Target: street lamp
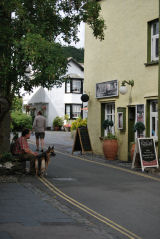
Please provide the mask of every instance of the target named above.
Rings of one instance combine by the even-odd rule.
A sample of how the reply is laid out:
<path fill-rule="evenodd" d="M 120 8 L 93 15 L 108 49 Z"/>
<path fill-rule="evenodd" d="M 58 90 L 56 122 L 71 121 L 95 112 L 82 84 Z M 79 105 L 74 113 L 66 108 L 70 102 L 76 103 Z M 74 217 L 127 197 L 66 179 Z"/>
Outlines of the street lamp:
<path fill-rule="evenodd" d="M 127 89 L 126 84 L 130 85 L 132 88 L 134 85 L 134 80 L 130 80 L 128 81 L 124 80 L 123 82 L 122 80 L 121 88 L 120 86 L 119 92 L 123 95 L 127 93 Z"/>

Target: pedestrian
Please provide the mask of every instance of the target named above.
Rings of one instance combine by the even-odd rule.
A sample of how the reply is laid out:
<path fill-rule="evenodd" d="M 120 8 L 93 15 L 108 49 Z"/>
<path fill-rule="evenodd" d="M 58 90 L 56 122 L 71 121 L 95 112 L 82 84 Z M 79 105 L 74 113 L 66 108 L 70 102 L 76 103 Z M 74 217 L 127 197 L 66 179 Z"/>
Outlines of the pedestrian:
<path fill-rule="evenodd" d="M 26 162 L 27 160 L 30 161 L 30 172 L 33 173 L 35 173 L 31 171 L 34 171 L 34 167 L 35 159 L 38 154 L 37 152 L 33 152 L 29 147 L 27 140 L 29 139 L 31 134 L 31 130 L 27 129 L 24 129 L 22 132 L 22 136 L 18 138 L 17 139 L 14 146 L 13 151 L 13 155 L 18 156 L 18 157 L 22 162 L 22 169 L 24 173 L 26 169 Z"/>
<path fill-rule="evenodd" d="M 46 127 L 46 118 L 43 116 L 41 111 L 40 110 L 37 114 L 37 115 L 34 120 L 33 125 L 33 130 L 35 130 L 36 143 L 36 147 L 37 147 L 36 151 L 39 151 L 39 146 L 41 143 L 41 152 L 43 152 L 44 146 L 45 129 Z M 40 139 L 40 143 L 39 141 Z"/>

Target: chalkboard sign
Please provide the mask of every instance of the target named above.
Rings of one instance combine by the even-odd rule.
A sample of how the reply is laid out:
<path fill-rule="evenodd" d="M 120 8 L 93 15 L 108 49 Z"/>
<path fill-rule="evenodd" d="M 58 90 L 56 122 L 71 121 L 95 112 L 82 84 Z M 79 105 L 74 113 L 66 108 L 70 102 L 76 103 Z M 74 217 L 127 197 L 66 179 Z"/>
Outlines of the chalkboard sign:
<path fill-rule="evenodd" d="M 155 142 L 153 138 L 138 138 L 136 144 L 134 156 L 133 163 L 134 164 L 136 155 L 138 152 L 140 156 L 140 160 L 142 169 L 143 172 L 145 167 L 159 167 L 157 157 L 155 146 Z"/>
<path fill-rule="evenodd" d="M 78 128 L 76 131 L 76 133 L 73 146 L 72 150 L 72 154 L 75 151 L 81 151 L 82 153 L 87 152 L 92 152 L 92 149 L 89 136 L 87 127 L 80 127 L 82 128 Z"/>

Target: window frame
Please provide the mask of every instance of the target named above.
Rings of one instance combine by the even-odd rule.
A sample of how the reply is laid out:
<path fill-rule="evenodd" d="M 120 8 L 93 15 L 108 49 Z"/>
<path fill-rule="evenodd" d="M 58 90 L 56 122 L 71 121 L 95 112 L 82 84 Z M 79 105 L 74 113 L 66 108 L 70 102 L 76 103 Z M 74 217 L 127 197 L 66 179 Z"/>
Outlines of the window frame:
<path fill-rule="evenodd" d="M 114 136 L 115 132 L 115 102 L 107 102 L 109 103 L 105 103 L 104 106 L 104 118 L 105 120 L 108 119 L 110 120 L 110 115 L 111 117 L 112 122 L 113 120 L 113 126 L 111 128 L 111 132 Z M 107 106 L 110 105 L 111 105 L 112 108 L 113 106 L 112 111 L 113 112 L 109 113 L 107 111 Z M 105 129 L 107 130 L 104 130 L 104 136 L 107 136 L 108 132 L 107 131 L 109 130 Z"/>
<path fill-rule="evenodd" d="M 82 117 L 82 109 L 80 112 L 80 116 L 78 117 L 73 117 L 73 106 L 80 106 L 81 109 L 83 105 L 81 104 L 65 104 L 65 114 L 67 114 L 67 113 L 66 109 L 68 105 L 70 108 L 70 112 L 69 119 L 76 119 L 80 117 Z"/>
<path fill-rule="evenodd" d="M 157 142 L 158 138 L 158 108 L 156 112 L 152 112 L 152 103 L 155 102 L 157 103 L 157 108 L 158 106 L 158 100 L 151 100 L 150 103 L 150 137 L 154 138 Z M 152 129 L 153 131 L 152 126 L 152 122 L 154 117 L 155 119 L 155 136 L 152 135 Z"/>
<path fill-rule="evenodd" d="M 155 19 L 149 22 L 148 23 L 148 31 L 147 46 L 147 62 L 149 63 L 153 63 L 158 61 L 159 59 L 160 58 L 156 57 L 156 39 L 159 39 L 159 31 L 158 34 L 154 35 L 153 34 L 153 26 L 156 22 L 157 23 L 159 24 L 159 20 L 157 19 Z"/>
<path fill-rule="evenodd" d="M 66 81 L 68 82 L 65 82 L 65 93 L 67 94 L 71 94 L 69 93 L 74 94 L 82 94 L 83 92 L 83 79 L 81 78 L 74 78 L 72 79 Z M 80 92 L 73 91 L 73 82 L 76 81 L 80 81 L 81 83 L 81 87 Z M 67 84 L 70 84 L 70 91 L 67 91 Z"/>

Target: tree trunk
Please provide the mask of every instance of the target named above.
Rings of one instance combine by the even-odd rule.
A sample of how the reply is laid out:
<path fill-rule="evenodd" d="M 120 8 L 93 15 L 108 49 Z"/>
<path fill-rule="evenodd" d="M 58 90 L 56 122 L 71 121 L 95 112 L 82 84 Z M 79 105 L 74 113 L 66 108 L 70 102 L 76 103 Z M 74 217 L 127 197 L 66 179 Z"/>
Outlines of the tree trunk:
<path fill-rule="evenodd" d="M 8 110 L 0 121 L 0 154 L 1 154 L 5 152 L 9 152 L 10 150 L 10 113 Z"/>

